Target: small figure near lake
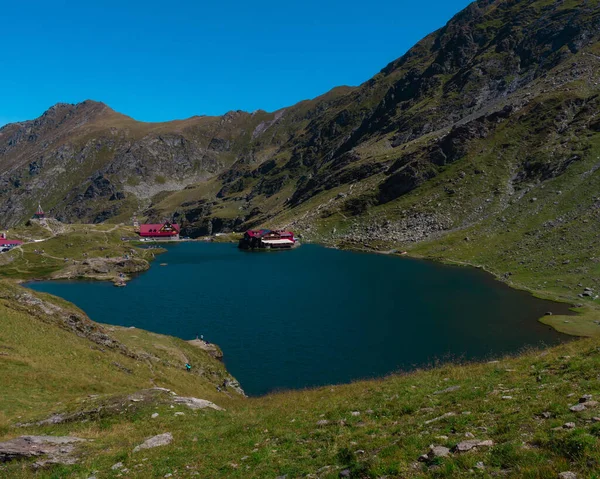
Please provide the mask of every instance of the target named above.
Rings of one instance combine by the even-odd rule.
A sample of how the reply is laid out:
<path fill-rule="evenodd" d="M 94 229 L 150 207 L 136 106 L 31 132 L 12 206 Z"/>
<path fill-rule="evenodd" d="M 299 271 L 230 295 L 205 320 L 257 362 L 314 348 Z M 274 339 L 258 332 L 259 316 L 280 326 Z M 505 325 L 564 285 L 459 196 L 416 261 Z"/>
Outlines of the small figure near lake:
<path fill-rule="evenodd" d="M 185 366 L 187 372 L 191 372 L 191 365 L 188 363 L 186 363 Z"/>

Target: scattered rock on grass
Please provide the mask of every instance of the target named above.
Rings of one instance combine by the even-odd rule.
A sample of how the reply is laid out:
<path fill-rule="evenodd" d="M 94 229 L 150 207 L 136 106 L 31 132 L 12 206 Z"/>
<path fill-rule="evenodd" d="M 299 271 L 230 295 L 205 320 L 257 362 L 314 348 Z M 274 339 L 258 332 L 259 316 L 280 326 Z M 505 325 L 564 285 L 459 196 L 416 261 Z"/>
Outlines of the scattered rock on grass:
<path fill-rule="evenodd" d="M 439 446 L 431 445 L 428 453 L 420 456 L 418 460 L 421 462 L 430 462 L 437 458 L 448 457 L 450 454 L 450 449 L 443 446 Z"/>
<path fill-rule="evenodd" d="M 133 452 L 137 452 L 141 450 L 153 448 L 170 444 L 173 439 L 172 433 L 165 433 L 150 438 L 134 448 Z"/>
<path fill-rule="evenodd" d="M 178 396 L 173 398 L 173 402 L 177 404 L 181 404 L 186 406 L 194 410 L 209 408 L 219 411 L 224 411 L 223 408 L 209 401 L 192 397 L 182 397 Z"/>
<path fill-rule="evenodd" d="M 569 471 L 567 471 L 559 473 L 558 478 L 559 479 L 577 479 L 577 475 L 573 472 Z"/>
<path fill-rule="evenodd" d="M 479 447 L 490 447 L 494 445 L 493 440 L 482 440 L 474 439 L 472 440 L 463 441 L 457 444 L 452 450 L 454 452 L 466 452 Z"/>
<path fill-rule="evenodd" d="M 441 416 L 425 421 L 424 425 L 432 424 L 430 423 L 436 422 L 445 418 L 454 416 L 457 414 L 454 412 L 447 412 Z"/>
<path fill-rule="evenodd" d="M 438 395 L 456 391 L 460 389 L 462 387 L 458 385 L 455 385 L 442 390 L 436 391 L 432 394 Z"/>

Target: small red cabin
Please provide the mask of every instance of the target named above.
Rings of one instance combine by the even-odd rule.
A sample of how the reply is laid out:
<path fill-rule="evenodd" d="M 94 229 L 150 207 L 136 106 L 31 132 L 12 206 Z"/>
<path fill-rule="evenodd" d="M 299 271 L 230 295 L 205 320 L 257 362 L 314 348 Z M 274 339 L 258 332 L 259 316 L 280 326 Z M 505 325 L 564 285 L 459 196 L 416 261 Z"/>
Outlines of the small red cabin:
<path fill-rule="evenodd" d="M 174 224 L 167 222 L 163 224 L 144 224 L 140 225 L 140 236 L 145 238 L 164 239 L 179 239 L 180 228 L 178 224 Z"/>

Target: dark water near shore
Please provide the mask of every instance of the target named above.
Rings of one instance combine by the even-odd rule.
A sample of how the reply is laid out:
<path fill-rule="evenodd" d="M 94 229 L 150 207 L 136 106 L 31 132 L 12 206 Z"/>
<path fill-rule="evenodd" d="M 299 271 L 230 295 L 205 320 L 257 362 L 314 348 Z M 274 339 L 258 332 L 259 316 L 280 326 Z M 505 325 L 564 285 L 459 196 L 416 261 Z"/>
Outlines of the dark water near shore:
<path fill-rule="evenodd" d="M 486 359 L 533 345 L 553 345 L 567 338 L 536 320 L 546 312 L 567 313 L 567 306 L 537 299 L 527 293 L 510 289 L 479 270 L 446 266 L 418 260 L 334 250 L 307 244 L 294 251 L 261 253 L 241 252 L 233 244 L 211 244 L 194 242 L 170 246 L 169 252 L 159 258 L 149 271 L 131 281 L 126 288 L 114 288 L 112 284 L 95 282 L 41 282 L 30 284 L 31 288 L 61 296 L 82 308 L 96 322 L 137 327 L 190 340 L 199 334 L 222 347 L 226 366 L 250 395 L 259 395 L 275 389 L 299 388 L 345 382 L 423 366 L 439 359 Z"/>

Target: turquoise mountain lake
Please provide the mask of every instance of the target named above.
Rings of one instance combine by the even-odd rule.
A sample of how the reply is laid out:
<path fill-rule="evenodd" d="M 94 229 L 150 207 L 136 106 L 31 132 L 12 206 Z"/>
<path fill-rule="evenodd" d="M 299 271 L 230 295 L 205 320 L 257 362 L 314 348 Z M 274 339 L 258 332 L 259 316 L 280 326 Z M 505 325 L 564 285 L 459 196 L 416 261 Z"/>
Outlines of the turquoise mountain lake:
<path fill-rule="evenodd" d="M 226 366 L 249 395 L 259 395 L 275 389 L 288 389 L 347 382 L 425 366 L 439 360 L 456 359 L 487 359 L 534 345 L 553 345 L 567 338 L 537 321 L 546 312 L 567 313 L 567 306 L 537 299 L 527 293 L 510 289 L 482 271 L 404 258 L 348 252 L 307 244 L 293 251 L 260 253 L 242 252 L 235 245 L 191 242 L 170 246 L 149 271 L 133 279 L 126 288 L 114 288 L 111 283 L 89 282 L 38 282 L 30 284 L 31 288 L 60 296 L 76 304 L 97 322 L 125 326 L 132 326 L 191 340 L 199 334 L 222 347 Z"/>

